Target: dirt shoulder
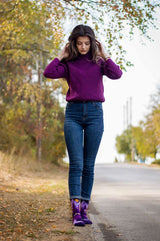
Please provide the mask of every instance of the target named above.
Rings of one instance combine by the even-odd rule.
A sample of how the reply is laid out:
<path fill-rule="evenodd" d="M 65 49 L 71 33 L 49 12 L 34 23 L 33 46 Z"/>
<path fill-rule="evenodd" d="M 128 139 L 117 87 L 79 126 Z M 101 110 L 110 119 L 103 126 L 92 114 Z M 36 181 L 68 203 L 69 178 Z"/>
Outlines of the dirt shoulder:
<path fill-rule="evenodd" d="M 28 241 L 35 240 L 51 241 L 49 240 L 60 241 L 66 240 L 71 241 L 89 241 L 94 240 L 91 226 L 79 227 L 74 227 L 72 224 L 71 210 L 68 195 L 68 188 L 67 184 L 68 174 L 68 167 L 58 167 L 51 164 L 42 164 L 41 169 L 29 171 L 23 170 L 19 173 L 6 170 L 1 167 L 0 172 L 0 240 L 17 240 L 21 241 L 26 240 Z"/>

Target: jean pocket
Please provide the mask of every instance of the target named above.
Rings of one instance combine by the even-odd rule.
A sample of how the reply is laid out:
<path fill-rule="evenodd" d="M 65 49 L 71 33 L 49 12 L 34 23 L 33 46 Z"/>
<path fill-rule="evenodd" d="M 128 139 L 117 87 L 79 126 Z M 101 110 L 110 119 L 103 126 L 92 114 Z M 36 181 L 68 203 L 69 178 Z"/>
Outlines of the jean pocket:
<path fill-rule="evenodd" d="M 94 101 L 91 102 L 93 106 L 97 109 L 102 110 L 102 102 Z"/>

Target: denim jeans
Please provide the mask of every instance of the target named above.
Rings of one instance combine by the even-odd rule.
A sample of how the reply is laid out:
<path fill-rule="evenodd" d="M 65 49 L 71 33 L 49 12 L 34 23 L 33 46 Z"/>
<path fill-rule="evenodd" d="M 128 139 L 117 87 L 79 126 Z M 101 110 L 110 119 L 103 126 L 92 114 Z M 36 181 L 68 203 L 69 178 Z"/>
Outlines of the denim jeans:
<path fill-rule="evenodd" d="M 103 115 L 102 102 L 91 101 L 89 102 L 68 102 L 66 107 L 65 116 L 64 129 L 65 139 L 69 157 L 69 189 L 70 199 L 77 198 L 79 199 L 90 200 L 91 193 L 94 179 L 94 171 L 95 161 L 98 150 L 101 140 L 104 128 L 103 119 Z"/>

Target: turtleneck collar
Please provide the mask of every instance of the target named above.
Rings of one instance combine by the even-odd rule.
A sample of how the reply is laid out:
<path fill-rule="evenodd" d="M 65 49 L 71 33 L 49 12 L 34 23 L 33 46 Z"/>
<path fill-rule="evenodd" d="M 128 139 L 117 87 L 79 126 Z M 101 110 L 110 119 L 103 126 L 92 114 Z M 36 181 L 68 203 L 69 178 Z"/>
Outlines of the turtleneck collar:
<path fill-rule="evenodd" d="M 79 52 L 78 58 L 81 59 L 91 59 L 91 53 L 89 52 L 85 54 L 80 54 Z"/>

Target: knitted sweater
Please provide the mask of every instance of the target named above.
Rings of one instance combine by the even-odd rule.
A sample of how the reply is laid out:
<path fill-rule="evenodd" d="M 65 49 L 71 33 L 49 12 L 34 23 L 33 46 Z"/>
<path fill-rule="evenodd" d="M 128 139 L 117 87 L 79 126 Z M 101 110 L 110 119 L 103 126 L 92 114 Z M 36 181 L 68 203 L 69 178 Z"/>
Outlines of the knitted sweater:
<path fill-rule="evenodd" d="M 100 57 L 97 63 L 92 61 L 91 61 L 90 54 L 88 53 L 84 55 L 79 54 L 78 58 L 73 61 L 68 61 L 67 63 L 63 63 L 56 57 L 46 68 L 44 72 L 44 76 L 51 79 L 66 78 L 69 88 L 66 97 L 66 101 L 98 101 L 105 102 L 104 94 L 103 79 L 103 75 L 104 75 L 111 79 L 118 79 L 121 77 L 122 73 L 121 69 L 110 59 L 105 61 Z"/>

